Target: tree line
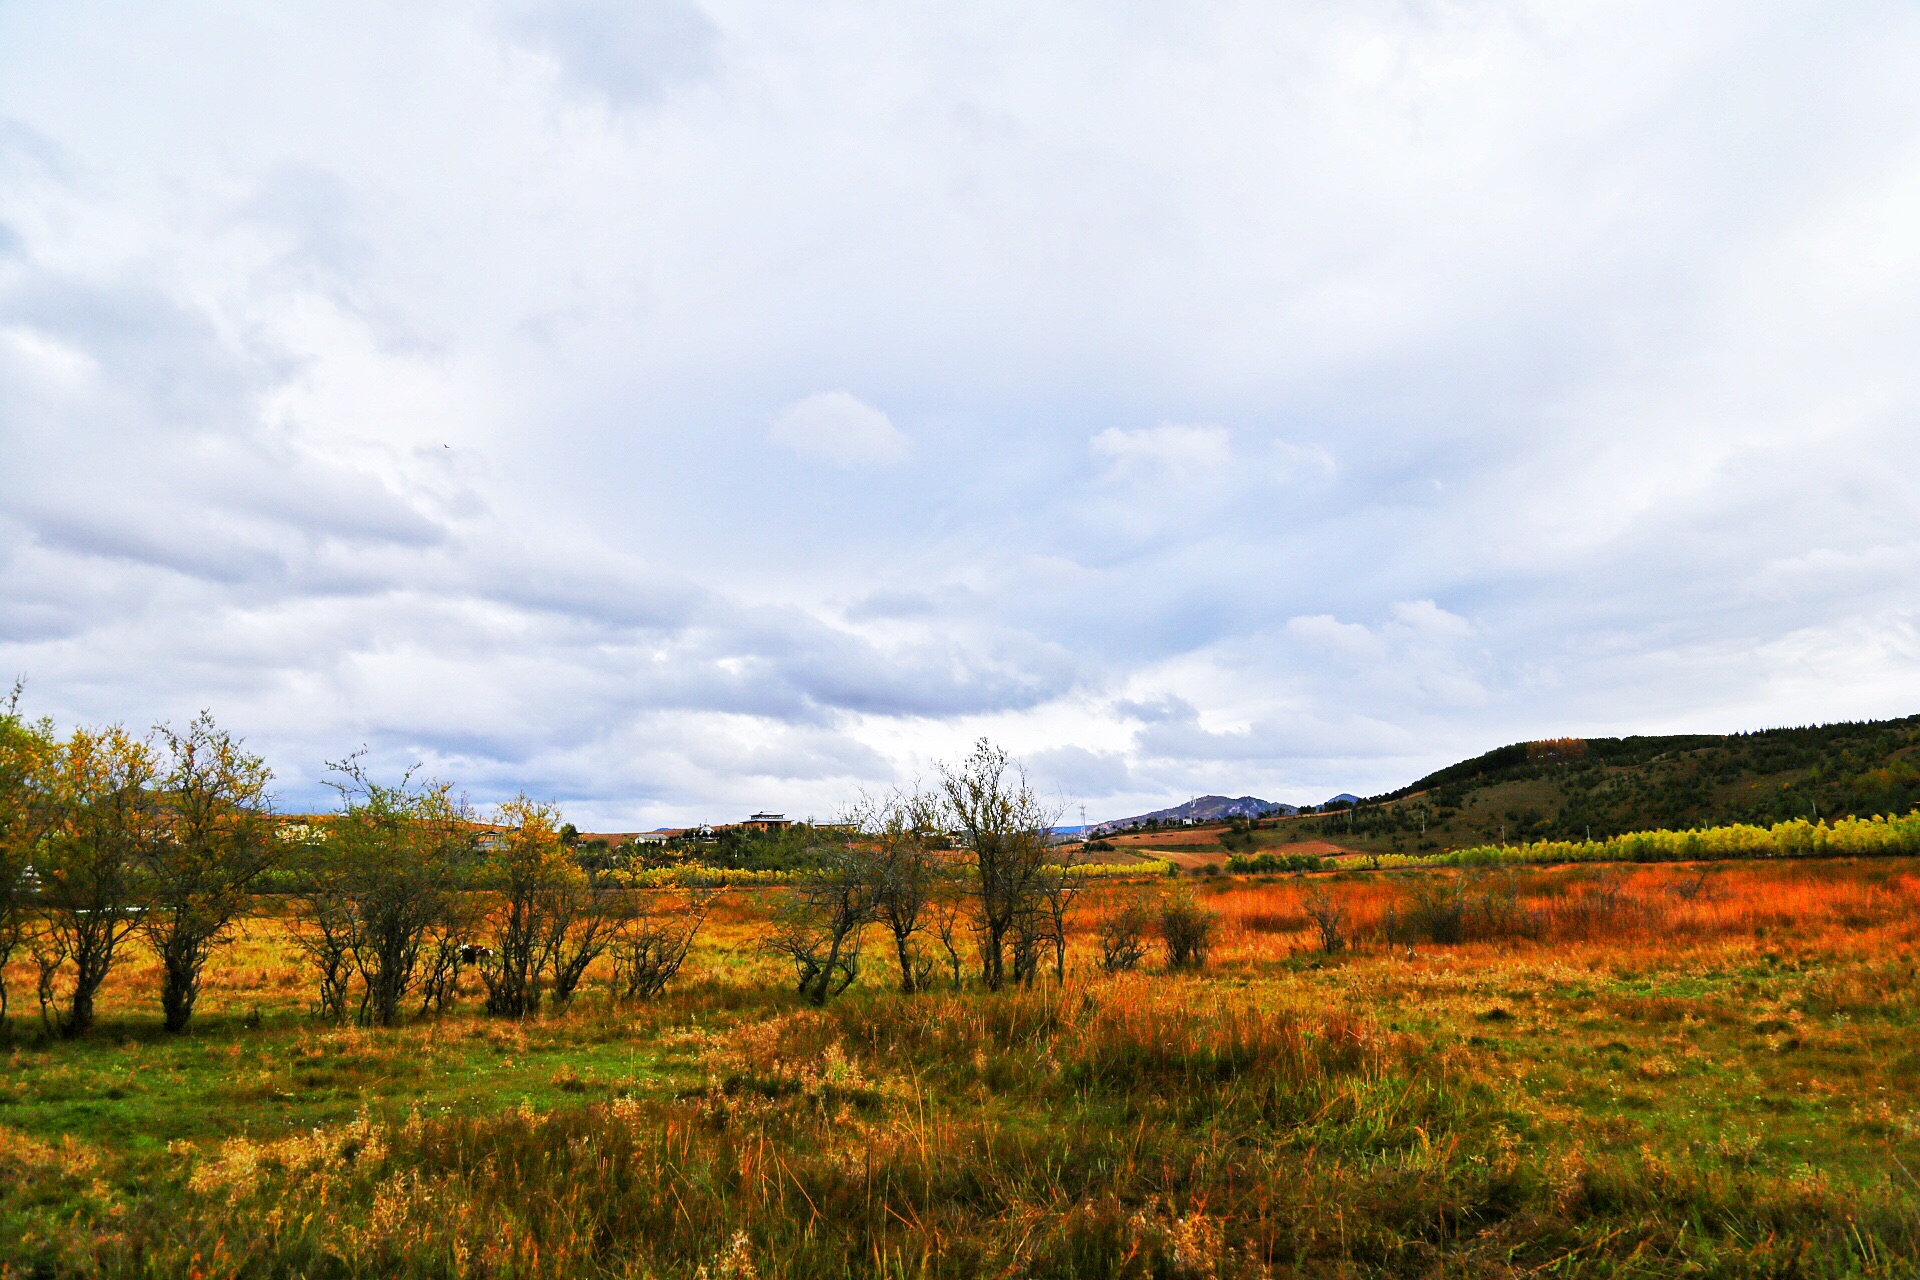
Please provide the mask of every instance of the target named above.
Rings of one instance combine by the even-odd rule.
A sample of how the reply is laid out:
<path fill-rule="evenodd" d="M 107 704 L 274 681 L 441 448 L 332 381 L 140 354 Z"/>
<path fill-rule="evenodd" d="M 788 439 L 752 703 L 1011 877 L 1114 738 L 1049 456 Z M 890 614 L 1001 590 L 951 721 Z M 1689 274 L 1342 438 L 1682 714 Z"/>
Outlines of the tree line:
<path fill-rule="evenodd" d="M 1055 855 L 1049 834 L 1059 814 L 1044 803 L 1005 751 L 982 738 L 960 763 L 938 767 L 936 781 L 857 803 L 837 828 L 845 837 L 820 850 L 791 891 L 763 947 L 792 964 L 799 994 L 818 1005 L 847 988 L 859 974 L 863 940 L 871 930 L 882 935 L 902 992 L 912 994 L 944 981 L 957 989 L 972 975 L 988 990 L 1030 985 L 1047 970 L 1064 976 L 1068 924 L 1082 886 Z"/>
<path fill-rule="evenodd" d="M 181 732 L 163 725 L 143 740 L 118 727 L 55 733 L 50 722 L 27 722 L 18 713 L 18 687 L 0 710 L 0 1024 L 9 1016 L 5 965 L 23 951 L 34 960 L 43 1021 L 70 1037 L 92 1026 L 96 995 L 136 934 L 148 944 L 162 971 L 161 1001 L 166 1028 L 179 1032 L 190 1022 L 208 956 L 226 939 L 249 898 L 249 887 L 280 853 L 268 792 L 271 771 L 203 713 Z"/>
<path fill-rule="evenodd" d="M 606 957 L 615 993 L 632 999 L 656 995 L 680 968 L 710 907 L 711 894 L 639 894 L 571 857 L 556 807 L 519 797 L 500 806 L 484 824 L 449 784 L 408 774 L 390 785 L 371 778 L 357 756 L 332 766 L 338 812 L 294 824 L 275 813 L 268 765 L 204 712 L 182 731 L 163 725 L 143 739 L 117 727 L 56 732 L 52 722 L 21 717 L 18 687 L 0 709 L 0 1029 L 12 1026 L 7 965 L 26 957 L 34 970 L 42 1025 L 51 1033 L 74 1038 L 93 1026 L 98 991 L 138 941 L 159 964 L 162 1023 L 172 1033 L 189 1027 L 210 956 L 231 939 L 269 872 L 287 872 L 294 938 L 315 980 L 314 1011 L 326 1019 L 387 1026 L 415 999 L 424 1012 L 446 1008 L 464 971 L 478 971 L 489 1013 L 520 1017 L 571 998 L 591 964 Z"/>
<path fill-rule="evenodd" d="M 574 857 L 558 809 L 520 795 L 481 818 L 449 783 L 412 774 L 383 783 L 356 756 L 330 766 L 337 811 L 294 823 L 275 813 L 268 765 L 204 712 L 182 731 L 162 725 L 142 739 L 118 727 L 57 732 L 51 722 L 22 718 L 16 691 L 0 708 L 0 1026 L 10 1025 L 5 969 L 17 957 L 31 960 L 42 1024 L 49 1033 L 78 1037 L 93 1024 L 98 991 L 137 942 L 159 962 L 162 1022 L 173 1033 L 189 1028 L 208 959 L 231 940 L 270 872 L 283 887 L 294 939 L 313 982 L 313 1012 L 328 1020 L 379 1026 L 448 1008 L 465 975 L 477 975 L 487 1014 L 517 1018 L 569 1002 L 598 961 L 614 998 L 634 1001 L 657 996 L 679 972 L 714 904 L 714 892 L 660 893 L 638 888 L 631 873 Z M 854 983 L 876 935 L 904 993 L 976 982 L 990 991 L 1065 975 L 1068 927 L 1082 884 L 1056 856 L 1048 834 L 1058 818 L 1004 750 L 984 740 L 930 783 L 859 801 L 840 823 L 820 828 L 756 947 L 790 965 L 797 994 L 820 1005 Z"/>

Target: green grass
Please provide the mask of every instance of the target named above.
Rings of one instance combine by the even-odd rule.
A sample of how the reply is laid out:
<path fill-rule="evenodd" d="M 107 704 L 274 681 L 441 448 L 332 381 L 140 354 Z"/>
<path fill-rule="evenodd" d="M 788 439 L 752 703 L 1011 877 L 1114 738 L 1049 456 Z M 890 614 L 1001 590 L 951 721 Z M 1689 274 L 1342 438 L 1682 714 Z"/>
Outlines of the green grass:
<path fill-rule="evenodd" d="M 1041 1276 L 1516 1275 L 1915 1276 L 1920 1239 L 1920 1013 L 1908 921 L 1897 912 L 1872 933 L 1808 923 L 1798 934 L 1418 947 L 1313 956 L 1267 932 L 1229 932 L 1209 972 L 1104 977 L 1083 969 L 1062 989 L 897 996 L 878 965 L 851 995 L 822 1011 L 799 1007 L 750 950 L 750 912 L 703 950 L 696 979 L 644 1010 L 610 1010 L 593 991 L 563 1014 L 506 1024 L 463 1011 L 377 1033 L 315 1026 L 263 936 L 193 1036 L 168 1040 L 133 1000 L 87 1041 L 20 1045 L 10 1054 L 0 1109 L 0 1275 L 495 1276 Z M 1287 900 L 1295 884 L 1233 890 Z"/>
<path fill-rule="evenodd" d="M 203 1025 L 188 1037 L 168 1037 L 148 1025 L 110 1025 L 82 1043 L 46 1042 L 17 1046 L 7 1055 L 7 1083 L 0 1087 L 0 1122 L 42 1139 L 70 1135 L 120 1154 L 149 1154 L 176 1141 L 204 1141 L 239 1135 L 263 1139 L 348 1119 L 364 1109 L 401 1117 L 412 1107 L 475 1110 L 526 1105 L 547 1108 L 590 1095 L 633 1090 L 690 1070 L 690 1063 L 633 1034 L 632 1024 L 608 1018 L 573 1018 L 509 1028 L 465 1017 L 394 1036 L 313 1025 L 304 1018 L 283 1016 L 254 1027 L 231 1021 Z"/>

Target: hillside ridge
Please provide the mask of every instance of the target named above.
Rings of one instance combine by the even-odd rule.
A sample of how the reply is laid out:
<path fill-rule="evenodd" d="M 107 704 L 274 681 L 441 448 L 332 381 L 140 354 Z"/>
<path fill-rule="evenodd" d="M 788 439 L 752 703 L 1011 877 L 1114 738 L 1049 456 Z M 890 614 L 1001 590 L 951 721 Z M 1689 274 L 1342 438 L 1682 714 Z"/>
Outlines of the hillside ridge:
<path fill-rule="evenodd" d="M 1283 824 L 1294 838 L 1322 835 L 1359 847 L 1426 852 L 1487 842 L 1597 838 L 1655 829 L 1906 813 L 1920 805 L 1920 719 L 1919 715 L 1881 721 L 1856 721 L 1728 734 L 1637 735 L 1611 738 L 1561 738 L 1509 744 L 1435 771 L 1406 786 L 1366 799 L 1341 814 L 1300 818 Z"/>

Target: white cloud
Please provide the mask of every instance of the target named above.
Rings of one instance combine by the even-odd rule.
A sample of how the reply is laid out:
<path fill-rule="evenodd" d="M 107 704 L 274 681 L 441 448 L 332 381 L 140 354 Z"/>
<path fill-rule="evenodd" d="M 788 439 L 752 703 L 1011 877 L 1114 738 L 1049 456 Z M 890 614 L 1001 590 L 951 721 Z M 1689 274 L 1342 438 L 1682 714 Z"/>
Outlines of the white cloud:
<path fill-rule="evenodd" d="M 1108 428 L 1093 436 L 1088 444 L 1093 455 L 1102 465 L 1105 478 L 1138 483 L 1182 482 L 1203 479 L 1223 473 L 1233 462 L 1231 434 L 1222 426 L 1165 424 L 1153 427 L 1137 429 Z"/>
<path fill-rule="evenodd" d="M 509 29 L 555 60 L 570 81 L 601 95 L 615 107 L 627 107 L 656 101 L 668 87 L 711 71 L 717 34 L 712 23 L 696 5 L 668 0 L 551 0 L 522 7 L 509 21 Z"/>
<path fill-rule="evenodd" d="M 1527 0 L 1446 8 L 1285 3 L 1120 11 L 1059 7 L 1036 25 L 991 7 L 511 0 L 476 6 L 318 6 L 277 14 L 106 3 L 0 7 L 0 676 L 26 673 L 34 711 L 139 724 L 208 706 L 270 750 L 296 798 L 317 764 L 367 742 L 383 761 L 436 760 L 484 798 L 523 786 L 618 824 L 720 817 L 763 805 L 815 812 L 990 731 L 1116 809 L 1218 790 L 1296 800 L 1383 789 L 1454 757 L 1520 738 L 1899 714 L 1913 710 L 1920 336 L 1920 14 L 1909 8 Z"/>
<path fill-rule="evenodd" d="M 1300 445 L 1285 441 L 1275 441 L 1272 446 L 1272 456 L 1275 478 L 1284 483 L 1294 483 L 1329 480 L 1337 474 L 1338 468 L 1334 457 L 1324 448 L 1313 445 Z"/>
<path fill-rule="evenodd" d="M 773 441 L 797 453 L 824 458 L 842 467 L 888 466 L 904 461 L 910 452 L 907 437 L 896 428 L 887 415 L 843 390 L 815 394 L 786 405 L 774 417 L 768 435 Z"/>

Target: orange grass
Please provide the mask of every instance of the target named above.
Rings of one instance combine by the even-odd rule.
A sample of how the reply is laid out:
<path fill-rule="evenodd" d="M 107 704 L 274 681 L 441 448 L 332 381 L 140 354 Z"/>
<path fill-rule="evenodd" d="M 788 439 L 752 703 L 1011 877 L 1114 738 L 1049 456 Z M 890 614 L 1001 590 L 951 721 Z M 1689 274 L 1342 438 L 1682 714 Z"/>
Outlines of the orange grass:
<path fill-rule="evenodd" d="M 1307 892 L 1321 890 L 1346 907 L 1349 932 L 1361 949 L 1387 946 L 1380 934 L 1391 912 L 1402 918 L 1418 892 L 1441 882 L 1468 894 L 1510 894 L 1539 926 L 1534 936 L 1474 937 L 1446 949 L 1466 953 L 1592 943 L 1602 948 L 1630 941 L 1637 955 L 1676 950 L 1716 939 L 1765 943 L 1790 936 L 1795 946 L 1891 953 L 1920 941 L 1920 864 L 1911 859 L 1853 859 L 1798 863 L 1702 863 L 1469 871 L 1426 869 L 1404 872 L 1346 873 L 1210 880 L 1199 889 L 1203 904 L 1220 915 L 1222 931 L 1215 953 L 1217 963 L 1272 961 L 1316 950 L 1319 938 L 1302 905 Z M 1075 921 L 1075 935 L 1086 937 L 1126 890 L 1114 889 Z M 1415 941 L 1416 951 L 1433 946 Z"/>
<path fill-rule="evenodd" d="M 1457 871 L 1447 869 L 1207 879 L 1197 886 L 1202 903 L 1222 917 L 1214 963 L 1229 965 L 1281 961 L 1316 951 L 1318 937 L 1301 904 L 1305 892 L 1322 889 L 1346 907 L 1350 934 L 1360 951 L 1397 949 L 1379 934 L 1391 911 L 1402 915 L 1421 887 L 1445 883 L 1469 893 L 1508 893 L 1540 923 L 1535 936 L 1474 937 L 1444 949 L 1466 955 L 1590 943 L 1599 950 L 1630 941 L 1639 957 L 1716 940 L 1741 941 L 1761 947 L 1790 938 L 1794 946 L 1890 954 L 1920 942 L 1920 860 L 1880 858 L 1787 862 L 1616 865 Z M 203 1019 L 303 1009 L 310 998 L 309 980 L 291 943 L 285 901 L 268 897 L 208 966 L 200 1004 Z M 717 901 L 689 974 L 724 968 L 743 978 L 780 984 L 785 970 L 758 954 L 754 945 L 778 890 L 730 890 Z M 136 938 L 99 995 L 103 1018 L 143 1020 L 154 1001 L 161 974 L 150 952 Z M 1089 885 L 1070 927 L 1074 963 L 1090 967 L 1097 923 L 1125 895 L 1144 893 L 1157 899 L 1167 888 L 1157 881 Z M 32 966 L 22 958 L 7 970 L 16 1026 L 31 1026 L 34 1016 Z M 885 987 L 893 976 L 876 946 L 862 985 Z M 1599 911 L 1584 909 L 1610 896 L 1622 909 Z M 598 965 L 585 986 L 590 995 L 604 971 Z M 468 1001 L 480 994 L 471 978 L 462 989 Z M 1413 940 L 1415 951 L 1433 950 L 1434 944 Z"/>
<path fill-rule="evenodd" d="M 650 1007 L 611 1007 L 593 979 L 571 1009 L 516 1023 L 485 1019 L 472 990 L 452 1014 L 377 1031 L 308 1022 L 309 985 L 277 900 L 267 900 L 208 969 L 203 1022 L 190 1038 L 160 1035 L 155 967 L 137 945 L 102 995 L 102 1028 L 83 1043 L 22 1040 L 0 1081 L 0 1237 L 0 1275 L 47 1274 L 670 1276 L 1021 1275 L 1168 1277 L 1479 1275 L 1920 1275 L 1920 1214 L 1909 1169 L 1920 1169 L 1920 1016 L 1911 957 L 1920 932 L 1920 863 L 1910 859 L 1332 873 L 1089 884 L 1080 896 L 1067 983 L 1029 992 L 898 995 L 880 947 L 851 995 L 822 1011 L 798 1006 L 786 971 L 755 949 L 780 891 L 738 890 L 721 899 L 684 980 Z M 1222 920 L 1209 971 L 1101 976 L 1093 963 L 1097 922 L 1126 898 L 1190 890 Z M 1452 946 L 1383 935 L 1426 895 L 1505 903 Z M 1301 903 L 1313 891 L 1344 905 L 1354 948 L 1327 957 Z M 16 988 L 31 1006 L 31 973 L 16 966 Z"/>

